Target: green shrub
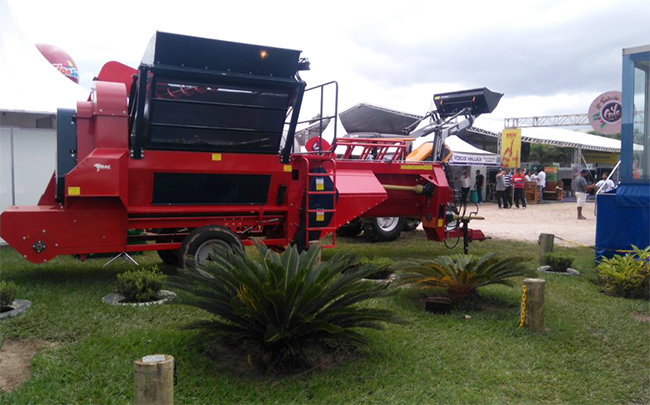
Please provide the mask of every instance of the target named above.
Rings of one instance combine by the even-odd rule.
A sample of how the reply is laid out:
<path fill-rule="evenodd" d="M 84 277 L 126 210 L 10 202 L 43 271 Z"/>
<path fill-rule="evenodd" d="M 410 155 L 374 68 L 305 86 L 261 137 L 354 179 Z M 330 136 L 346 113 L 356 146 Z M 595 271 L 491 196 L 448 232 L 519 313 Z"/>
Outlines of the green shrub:
<path fill-rule="evenodd" d="M 479 257 L 471 255 L 440 256 L 432 260 L 421 261 L 407 261 L 398 265 L 405 270 L 400 274 L 400 283 L 411 284 L 423 289 L 443 289 L 455 303 L 470 299 L 476 295 L 478 288 L 492 284 L 514 285 L 510 278 L 532 274 L 526 267 L 527 259 L 519 257 L 500 258 L 496 253 L 489 253 Z"/>
<path fill-rule="evenodd" d="M 162 285 L 165 280 L 165 276 L 160 271 L 157 266 L 146 268 L 142 268 L 135 270 L 125 272 L 117 276 L 117 292 L 125 297 L 125 302 L 143 302 L 152 301 L 157 299 Z"/>
<path fill-rule="evenodd" d="M 549 271 L 558 272 L 567 272 L 574 260 L 573 258 L 565 255 L 554 253 L 546 253 L 542 258 L 542 264 L 550 267 Z"/>
<path fill-rule="evenodd" d="M 15 300 L 18 293 L 18 287 L 15 283 L 11 282 L 4 281 L 0 281 L 0 309 L 10 307 L 13 301 Z"/>
<path fill-rule="evenodd" d="M 633 245 L 633 253 L 622 256 L 616 255 L 610 259 L 604 257 L 597 268 L 599 280 L 607 292 L 617 296 L 631 298 L 650 299 L 650 246 L 642 250 Z"/>
<path fill-rule="evenodd" d="M 376 272 L 365 278 L 370 279 L 387 279 L 393 272 L 392 268 L 393 262 L 390 258 L 384 257 L 380 257 L 376 256 L 372 258 L 362 257 L 359 261 L 360 265 L 368 266 L 374 268 Z"/>
<path fill-rule="evenodd" d="M 256 243 L 260 257 L 254 258 L 224 249 L 210 261 L 199 266 L 193 262 L 176 277 L 170 277 L 170 284 L 179 293 L 177 302 L 201 308 L 215 315 L 212 320 L 192 325 L 203 330 L 202 336 L 237 346 L 246 350 L 256 364 L 260 364 L 267 370 L 287 370 L 309 364 L 309 353 L 327 347 L 363 343 L 367 340 L 355 328 L 381 328 L 384 322 L 402 322 L 390 311 L 355 304 L 392 294 L 388 284 L 379 284 L 361 280 L 376 271 L 372 266 L 359 265 L 359 260 L 349 253 L 341 252 L 326 262 L 315 264 L 315 259 L 320 251 L 319 247 L 300 253 L 293 246 L 281 254 L 275 253 L 262 244 Z"/>

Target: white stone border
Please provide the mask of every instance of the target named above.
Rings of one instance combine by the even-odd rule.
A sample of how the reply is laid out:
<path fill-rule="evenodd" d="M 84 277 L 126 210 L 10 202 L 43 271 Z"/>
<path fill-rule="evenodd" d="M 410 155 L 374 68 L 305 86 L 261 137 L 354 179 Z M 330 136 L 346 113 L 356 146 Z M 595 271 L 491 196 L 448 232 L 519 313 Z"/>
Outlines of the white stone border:
<path fill-rule="evenodd" d="M 13 309 L 9 311 L 0 313 L 0 320 L 3 319 L 13 317 L 22 313 L 26 311 L 31 307 L 32 303 L 26 300 L 14 300 L 11 306 Z"/>
<path fill-rule="evenodd" d="M 546 265 L 545 266 L 541 266 L 537 269 L 539 272 L 558 275 L 580 275 L 580 272 L 577 270 L 572 268 L 568 268 L 566 272 L 558 272 L 550 271 L 550 266 Z"/>
<path fill-rule="evenodd" d="M 142 302 L 138 303 L 126 303 L 120 302 L 126 298 L 117 292 L 108 295 L 102 298 L 102 302 L 110 305 L 125 306 L 141 306 L 160 305 L 173 300 L 177 296 L 174 292 L 166 290 L 160 290 L 158 297 L 159 299 L 155 301 Z"/>

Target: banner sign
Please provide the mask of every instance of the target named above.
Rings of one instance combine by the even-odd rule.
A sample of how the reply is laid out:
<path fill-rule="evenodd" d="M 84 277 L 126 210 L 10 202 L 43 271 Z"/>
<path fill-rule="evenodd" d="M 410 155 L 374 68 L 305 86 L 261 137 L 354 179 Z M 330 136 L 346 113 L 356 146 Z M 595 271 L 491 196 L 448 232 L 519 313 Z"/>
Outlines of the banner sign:
<path fill-rule="evenodd" d="M 520 167 L 521 141 L 521 129 L 510 128 L 502 130 L 501 149 L 501 154 L 502 166 L 506 168 L 516 168 Z"/>
<path fill-rule="evenodd" d="M 449 160 L 449 164 L 453 165 L 470 166 L 468 165 L 481 166 L 500 166 L 501 161 L 501 157 L 495 154 L 483 155 L 461 153 L 459 152 L 453 152 Z"/>
<path fill-rule="evenodd" d="M 619 159 L 619 153 L 611 153 L 592 151 L 582 151 L 583 156 L 588 163 L 607 164 L 612 165 L 616 165 Z"/>
<path fill-rule="evenodd" d="M 595 99 L 589 108 L 588 113 L 589 122 L 594 130 L 600 134 L 609 135 L 620 133 L 621 129 L 622 105 L 622 95 L 620 91 L 610 91 L 602 94 Z"/>

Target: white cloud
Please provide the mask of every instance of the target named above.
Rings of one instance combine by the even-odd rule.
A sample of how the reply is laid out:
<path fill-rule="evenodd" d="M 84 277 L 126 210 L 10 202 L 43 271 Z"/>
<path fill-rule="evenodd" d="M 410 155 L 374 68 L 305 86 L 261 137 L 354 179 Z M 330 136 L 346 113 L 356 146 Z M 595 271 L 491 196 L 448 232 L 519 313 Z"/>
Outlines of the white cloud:
<path fill-rule="evenodd" d="M 506 93 L 493 118 L 585 112 L 593 97 L 602 92 L 620 88 L 621 48 L 650 42 L 647 20 L 650 13 L 648 0 L 590 1 L 565 0 L 429 2 L 405 0 L 395 3 L 336 1 L 326 3 L 250 1 L 243 2 L 161 1 L 154 2 L 115 0 L 109 3 L 92 0 L 71 0 L 65 3 L 40 0 L 8 0 L 25 34 L 35 42 L 51 43 L 68 51 L 78 64 L 82 83 L 87 87 L 104 62 L 114 60 L 136 67 L 149 40 L 156 30 L 302 50 L 312 63 L 312 71 L 302 74 L 310 85 L 337 79 L 340 85 L 340 110 L 361 102 L 368 102 L 422 115 L 429 107 L 434 93 L 480 87 Z"/>

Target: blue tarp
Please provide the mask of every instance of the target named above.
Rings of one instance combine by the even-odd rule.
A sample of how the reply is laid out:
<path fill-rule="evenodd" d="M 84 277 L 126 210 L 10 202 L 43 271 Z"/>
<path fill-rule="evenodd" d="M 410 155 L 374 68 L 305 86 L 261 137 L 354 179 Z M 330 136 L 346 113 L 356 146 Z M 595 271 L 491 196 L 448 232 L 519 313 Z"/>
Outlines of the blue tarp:
<path fill-rule="evenodd" d="M 642 248 L 650 246 L 650 184 L 645 183 L 632 183 L 628 184 L 622 184 L 614 191 L 597 195 L 597 201 L 596 252 L 597 262 L 601 256 L 612 257 L 619 250 L 630 250 L 632 245 Z"/>

